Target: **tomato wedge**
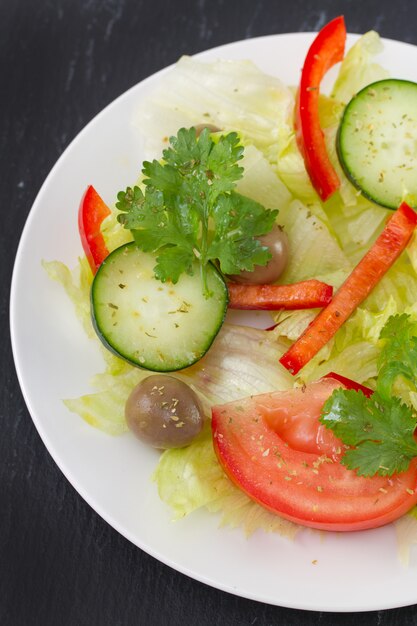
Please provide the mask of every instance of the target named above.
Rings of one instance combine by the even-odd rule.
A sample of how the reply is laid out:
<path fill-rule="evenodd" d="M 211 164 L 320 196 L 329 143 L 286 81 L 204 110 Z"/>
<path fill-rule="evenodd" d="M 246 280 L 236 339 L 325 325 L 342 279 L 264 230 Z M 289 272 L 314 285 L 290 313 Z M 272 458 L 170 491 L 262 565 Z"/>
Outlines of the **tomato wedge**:
<path fill-rule="evenodd" d="M 79 232 L 83 248 L 94 275 L 98 268 L 109 253 L 103 236 L 100 228 L 103 221 L 111 212 L 109 208 L 102 199 L 91 184 L 87 189 L 81 201 L 78 214 L 78 220 Z"/>
<path fill-rule="evenodd" d="M 333 336 L 341 326 L 370 293 L 406 247 L 417 224 L 417 215 L 406 203 L 402 203 L 389 220 L 381 234 L 366 254 L 358 264 L 337 292 L 330 303 L 321 311 L 297 340 L 281 358 L 279 362 L 293 374 L 297 374 L 307 363 Z"/>
<path fill-rule="evenodd" d="M 325 144 L 323 132 L 320 126 L 318 105 L 320 84 L 326 72 L 335 64 L 343 60 L 346 38 L 346 29 L 343 15 L 328 23 L 318 34 L 308 51 L 302 71 L 300 84 L 297 96 L 295 119 L 296 138 L 298 146 L 303 156 L 306 168 L 315 189 L 322 200 L 327 200 L 340 186 L 339 178 L 330 161 Z"/>
<path fill-rule="evenodd" d="M 343 385 L 337 380 L 324 378 L 306 387 L 256 396 L 214 407 L 212 411 L 212 427 L 214 447 L 220 462 L 228 475 L 248 496 L 273 512 L 293 522 L 322 530 L 345 531 L 369 529 L 389 523 L 404 514 L 417 503 L 417 459 L 413 460 L 407 472 L 389 477 L 376 476 L 369 478 L 358 476 L 354 471 L 346 469 L 340 462 L 343 445 L 332 432 L 319 423 L 319 417 L 324 403 L 334 389 Z"/>

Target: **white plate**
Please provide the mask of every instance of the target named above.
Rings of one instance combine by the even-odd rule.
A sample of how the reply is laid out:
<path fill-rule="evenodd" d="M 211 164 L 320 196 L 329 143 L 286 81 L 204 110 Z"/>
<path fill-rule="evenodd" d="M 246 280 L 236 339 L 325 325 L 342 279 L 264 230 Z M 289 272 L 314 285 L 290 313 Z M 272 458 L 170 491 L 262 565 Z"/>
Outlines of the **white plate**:
<path fill-rule="evenodd" d="M 398 559 L 393 526 L 372 531 L 344 534 L 302 532 L 294 542 L 260 532 L 247 540 L 240 530 L 218 529 L 218 517 L 200 511 L 181 522 L 171 523 L 169 510 L 160 501 L 150 478 L 157 461 L 157 452 L 140 448 L 130 435 L 114 438 L 100 433 L 66 410 L 60 399 L 87 393 L 90 376 L 103 368 L 100 355 L 93 342 L 87 340 L 62 289 L 48 278 L 41 267 L 41 259 L 60 259 L 74 267 L 81 250 L 77 229 L 77 210 L 80 197 L 88 184 L 93 183 L 107 201 L 113 203 L 116 192 L 135 180 L 142 161 L 141 146 L 129 123 L 133 110 L 168 69 L 155 75 L 134 87 L 101 112 L 77 137 L 61 157 L 46 180 L 34 204 L 24 230 L 16 259 L 11 296 L 11 330 L 16 367 L 26 402 L 35 424 L 47 448 L 65 475 L 81 495 L 107 522 L 140 548 L 179 571 L 222 590 L 268 603 L 296 608 L 331 611 L 357 611 L 381 609 L 417 603 L 417 552 L 413 552 L 409 568 L 404 568 Z M 203 53 L 200 58 L 250 58 L 262 69 L 291 84 L 296 83 L 312 34 L 289 34 L 242 41 Z M 417 47 L 387 40 L 381 61 L 395 76 L 417 80 Z M 349 45 L 356 39 L 351 35 Z"/>

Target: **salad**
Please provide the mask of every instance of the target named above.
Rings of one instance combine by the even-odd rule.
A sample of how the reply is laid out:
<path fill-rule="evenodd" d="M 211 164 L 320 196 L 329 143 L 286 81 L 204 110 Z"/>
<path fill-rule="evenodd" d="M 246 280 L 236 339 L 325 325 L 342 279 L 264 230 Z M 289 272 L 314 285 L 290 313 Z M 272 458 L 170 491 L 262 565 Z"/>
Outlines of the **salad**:
<path fill-rule="evenodd" d="M 250 531 L 261 527 L 292 535 L 300 524 L 332 530 L 353 530 L 386 524 L 411 510 L 417 501 L 416 445 L 414 440 L 416 396 L 414 364 L 416 271 L 414 191 L 407 177 L 414 159 L 404 148 L 394 181 L 386 158 L 393 156 L 383 124 L 396 125 L 392 100 L 404 101 L 402 81 L 388 80 L 385 71 L 372 60 L 379 47 L 378 35 L 369 32 L 344 56 L 345 25 L 340 17 L 321 30 L 307 56 L 298 93 L 245 62 L 218 62 L 208 66 L 185 57 L 138 114 L 138 122 L 149 135 L 149 150 L 160 157 L 156 143 L 166 146 L 162 159 L 145 162 L 139 184 L 120 193 L 115 210 L 110 210 L 91 186 L 80 207 L 80 231 L 87 257 L 80 261 L 80 281 L 76 284 L 68 269 L 57 261 L 46 265 L 49 272 L 66 286 L 91 336 L 99 335 L 105 345 L 106 372 L 96 377 L 98 392 L 65 403 L 92 424 L 114 435 L 141 427 L 125 403 L 139 406 L 135 393 L 144 391 L 163 405 L 159 423 L 168 430 L 164 412 L 171 411 L 170 430 L 180 437 L 173 447 L 158 439 L 156 446 L 166 448 L 154 473 L 161 497 L 180 517 L 202 506 L 222 512 L 226 521 Z M 236 307 L 274 310 L 274 329 L 266 331 L 224 323 L 229 303 Z M 279 272 L 266 284 L 247 285 L 248 275 L 270 265 L 272 254 L 264 238 L 275 228 L 280 241 Z M 166 372 L 187 395 L 192 422 L 184 422 L 175 403 L 178 387 L 166 397 Z M 330 98 L 319 93 L 320 82 L 326 70 L 337 61 L 343 61 Z M 375 142 L 388 142 L 383 163 L 366 169 Z M 412 125 L 411 112 L 401 109 L 405 141 Z M 142 286 L 140 310 L 131 287 L 139 275 Z M 145 318 L 146 329 L 137 337 L 137 317 Z M 416 86 L 406 85 L 411 110 Z M 192 198 L 207 199 L 205 214 Z M 359 143 L 349 144 L 351 134 L 363 136 Z M 156 309 L 166 313 L 157 325 Z M 372 108 L 380 119 L 368 120 Z M 171 220 L 166 205 L 176 208 Z M 171 93 L 169 105 L 161 94 Z M 161 124 L 171 127 L 161 134 Z M 289 258 L 282 262 L 286 246 Z"/>

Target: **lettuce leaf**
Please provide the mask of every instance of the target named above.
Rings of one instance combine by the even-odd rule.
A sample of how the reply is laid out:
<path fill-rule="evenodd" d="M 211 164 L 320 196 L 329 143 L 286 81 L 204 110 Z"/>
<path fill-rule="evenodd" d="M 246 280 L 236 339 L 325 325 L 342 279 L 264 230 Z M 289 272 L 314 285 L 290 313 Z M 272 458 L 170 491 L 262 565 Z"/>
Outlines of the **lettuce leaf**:
<path fill-rule="evenodd" d="M 354 201 L 340 202 L 340 196 L 329 200 L 326 204 L 326 212 L 332 229 L 346 256 L 353 265 L 357 264 L 383 229 L 386 219 L 390 216 L 390 211 L 382 207 L 377 206 L 361 196 L 354 189 Z M 351 184 L 342 173 L 341 176 L 342 186 L 344 181 L 353 189 Z"/>
<path fill-rule="evenodd" d="M 281 283 L 291 283 L 315 277 L 320 280 L 328 279 L 330 283 L 338 286 L 351 270 L 351 265 L 336 239 L 332 234 L 322 219 L 315 214 L 312 208 L 307 207 L 300 200 L 294 200 L 287 209 L 281 210 L 277 220 L 283 225 L 288 235 L 290 243 L 289 263 L 280 279 Z"/>
<path fill-rule="evenodd" d="M 78 398 L 63 400 L 69 410 L 77 414 L 85 420 L 90 425 L 97 428 L 110 435 L 120 435 L 128 430 L 124 416 L 124 411 L 126 400 L 132 390 L 141 378 L 146 377 L 147 373 L 137 369 L 132 368 L 132 371 L 122 374 L 112 376 L 112 384 L 98 392 L 84 395 Z"/>
<path fill-rule="evenodd" d="M 298 148 L 294 132 L 289 138 L 284 149 L 281 149 L 277 155 L 276 164 L 274 159 L 273 164 L 276 168 L 277 173 L 294 196 L 304 202 L 309 203 L 316 203 L 320 202 L 317 194 L 313 187 L 305 167 L 303 158 Z M 325 131 L 325 136 L 329 135 L 328 146 L 332 148 L 330 134 L 335 136 L 344 108 L 342 104 L 334 99 L 321 94 L 319 100 L 319 113 L 321 126 Z M 336 154 L 336 161 L 338 161 Z"/>
<path fill-rule="evenodd" d="M 57 261 L 42 261 L 42 265 L 49 277 L 62 285 L 72 303 L 73 303 L 77 317 L 79 318 L 88 337 L 91 338 L 96 336 L 91 323 L 90 300 L 90 290 L 93 277 L 89 264 L 86 257 L 78 258 L 78 264 L 72 272 L 64 263 Z"/>
<path fill-rule="evenodd" d="M 288 265 L 279 282 L 284 283 L 295 282 L 314 277 L 324 280 L 328 280 L 331 284 L 339 285 L 349 272 L 352 266 L 333 233 L 326 213 L 318 202 L 306 206 L 299 200 L 292 200 L 292 196 L 261 151 L 253 146 L 245 146 L 244 157 L 241 163 L 244 168 L 244 176 L 238 183 L 237 188 L 239 192 L 271 209 L 279 209 L 277 221 L 287 232 L 290 242 L 290 251 Z"/>
<path fill-rule="evenodd" d="M 205 63 L 184 55 L 177 63 L 160 81 L 157 87 L 137 110 L 133 122 L 145 138 L 145 148 L 150 155 L 160 154 L 165 138 L 177 133 L 179 128 L 205 123 L 209 123 L 227 132 L 232 130 L 238 132 L 249 145 L 251 143 L 272 157 L 285 148 L 293 132 L 292 125 L 292 115 L 294 96 L 290 89 L 276 78 L 264 74 L 250 61 L 215 61 L 211 63 Z"/>
<path fill-rule="evenodd" d="M 303 309 L 305 310 L 288 311 L 282 310 L 274 315 L 274 319 L 276 326 L 271 332 L 278 338 L 284 337 L 292 341 L 296 341 L 320 311 L 319 309 Z"/>
<path fill-rule="evenodd" d="M 277 209 L 280 211 L 287 208 L 292 200 L 292 196 L 286 185 L 280 179 L 262 152 L 253 145 L 245 145 L 243 157 L 239 164 L 244 168 L 244 177 L 237 182 L 236 190 L 243 195 L 248 197 L 258 202 L 267 208 Z"/>
<path fill-rule="evenodd" d="M 379 35 L 374 31 L 369 31 L 362 36 L 350 49 L 346 55 L 342 63 L 331 94 L 333 98 L 347 104 L 354 95 L 364 87 L 371 83 L 388 77 L 389 73 L 382 67 L 378 64 L 374 62 L 374 57 L 382 51 L 383 47 Z"/>
<path fill-rule="evenodd" d="M 410 561 L 411 547 L 417 543 L 417 505 L 407 514 L 403 516 L 394 523 L 396 534 L 398 551 L 398 555 L 400 560 L 404 566 L 408 566 Z"/>
<path fill-rule="evenodd" d="M 133 240 L 133 236 L 131 231 L 125 228 L 122 228 L 117 219 L 119 212 L 115 207 L 111 208 L 111 213 L 103 222 L 101 226 L 101 230 L 107 247 L 110 252 L 123 245 Z"/>
<path fill-rule="evenodd" d="M 213 448 L 210 428 L 208 424 L 201 436 L 187 448 L 170 450 L 163 453 L 153 478 L 157 482 L 159 497 L 173 509 L 175 519 L 185 516 L 202 507 L 206 507 L 210 512 L 221 512 L 221 525 L 228 525 L 234 527 L 241 526 L 248 536 L 258 529 L 262 529 L 267 532 L 276 532 L 293 538 L 300 527 L 273 514 L 254 502 L 228 479 L 218 462 Z"/>
<path fill-rule="evenodd" d="M 154 476 L 161 499 L 173 509 L 175 518 L 182 517 L 203 506 L 213 512 L 222 512 L 221 523 L 244 528 L 247 535 L 259 528 L 293 537 L 299 527 L 271 513 L 251 500 L 228 479 L 218 462 L 213 448 L 210 428 L 208 424 L 202 435 L 186 448 L 167 450 L 162 455 Z M 274 338 L 272 333 L 240 326 L 225 325 L 210 350 L 201 361 L 178 375 L 197 390 L 210 406 L 272 389 L 290 389 L 293 385 L 293 379 L 284 369 L 277 366 L 277 360 L 288 344 L 282 340 Z"/>
<path fill-rule="evenodd" d="M 295 135 L 293 135 L 284 149 L 277 155 L 276 170 L 280 178 L 294 196 L 304 202 L 318 202 L 319 198 L 313 187 L 305 167 L 303 158 L 299 150 L 296 142 Z"/>
<path fill-rule="evenodd" d="M 292 376 L 283 368 L 276 367 L 278 360 L 289 344 L 282 340 L 278 341 L 268 332 L 250 328 L 225 324 L 207 354 L 196 364 L 182 371 L 169 373 L 170 375 L 186 382 L 198 393 L 208 416 L 211 405 L 257 393 L 261 393 L 274 389 L 290 389 L 293 384 Z M 124 414 L 125 403 L 131 391 L 143 379 L 153 373 L 133 366 L 103 348 L 103 353 L 106 357 L 107 367 L 104 372 L 95 376 L 90 384 L 98 390 L 74 399 L 68 399 L 64 401 L 68 408 L 82 417 L 87 423 L 112 435 L 121 434 L 127 430 Z"/>
<path fill-rule="evenodd" d="M 271 332 L 248 327 L 228 324 L 224 324 L 210 349 L 202 359 L 192 366 L 177 374 L 181 379 L 190 384 L 207 400 L 210 405 L 217 404 L 276 389 L 290 389 L 294 383 L 293 377 L 283 368 L 277 366 L 278 361 L 289 345 L 285 340 L 275 338 Z"/>
<path fill-rule="evenodd" d="M 330 342 L 304 367 L 301 374 L 303 381 L 308 382 L 316 379 L 332 370 L 354 380 L 372 387 L 375 385 L 373 379 L 377 374 L 377 363 L 381 348 L 380 333 L 389 317 L 398 313 L 407 313 L 417 320 L 417 308 L 414 295 L 417 291 L 417 277 L 404 254 L 391 269 L 366 300 L 345 323 Z M 281 336 L 288 336 L 288 329 L 292 323 L 300 322 L 300 330 L 305 328 L 309 322 L 309 314 L 289 313 L 283 323 L 278 325 L 273 332 Z M 398 384 L 395 389 L 405 402 L 413 402 L 413 398 L 408 387 Z"/>

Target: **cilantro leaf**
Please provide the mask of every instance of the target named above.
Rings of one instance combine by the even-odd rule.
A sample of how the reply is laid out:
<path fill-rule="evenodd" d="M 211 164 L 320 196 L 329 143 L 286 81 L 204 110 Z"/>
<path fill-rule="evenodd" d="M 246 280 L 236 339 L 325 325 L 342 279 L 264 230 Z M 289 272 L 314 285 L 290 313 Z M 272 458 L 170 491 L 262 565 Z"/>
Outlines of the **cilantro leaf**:
<path fill-rule="evenodd" d="M 341 389 L 336 389 L 323 407 L 323 413 L 320 421 L 329 428 L 346 444 L 355 447 L 345 452 L 342 463 L 350 469 L 355 469 L 359 475 L 370 476 L 376 474 L 390 476 L 394 473 L 405 471 L 408 467 L 410 460 L 417 455 L 417 445 L 413 435 L 417 422 L 411 409 L 394 396 L 387 401 L 376 392 L 368 399 L 361 391 Z"/>
<path fill-rule="evenodd" d="M 136 241 L 144 251 L 153 251 L 167 244 L 172 244 L 184 246 L 188 245 L 186 234 L 179 226 L 172 213 L 168 212 L 165 206 L 163 193 L 150 187 L 145 196 L 140 188 L 136 186 L 118 194 L 118 200 L 117 207 L 126 214 L 119 216 L 119 221 L 132 231 Z"/>
<path fill-rule="evenodd" d="M 183 227 L 175 213 L 167 211 L 164 201 L 164 196 L 162 192 L 149 186 L 145 195 L 140 188 L 136 186 L 118 194 L 117 208 L 125 213 L 119 216 L 119 221 L 132 231 L 136 244 L 145 252 L 160 251 L 154 271 L 156 277 L 163 282 L 169 280 L 176 283 L 183 272 L 191 273 L 194 257 L 192 244 L 187 236 L 193 226 Z"/>
<path fill-rule="evenodd" d="M 389 475 L 406 471 L 411 460 L 417 456 L 417 443 L 414 435 L 417 425 L 417 418 L 412 408 L 403 402 L 392 393 L 395 382 L 399 376 L 407 380 L 412 389 L 416 390 L 417 380 L 417 325 L 407 313 L 389 317 L 380 334 L 382 346 L 378 362 L 379 371 L 376 383 L 376 391 L 368 398 L 361 392 L 344 389 L 336 389 L 324 405 L 320 421 L 334 432 L 350 449 L 346 450 L 341 462 L 350 469 L 355 469 L 359 475 L 370 476 L 376 474 Z"/>
<path fill-rule="evenodd" d="M 265 210 L 263 206 L 256 202 L 235 192 L 229 194 L 220 196 L 212 214 L 216 224 L 216 231 L 207 253 L 208 259 L 218 259 L 223 273 L 228 274 L 237 273 L 242 270 L 252 271 L 255 265 L 265 265 L 272 256 L 267 247 L 261 245 L 260 241 L 248 235 L 252 234 L 256 236 L 265 234 L 270 231 L 275 222 L 277 211 Z"/>
<path fill-rule="evenodd" d="M 157 264 L 154 269 L 156 277 L 163 281 L 177 282 L 183 272 L 191 274 L 197 269 L 201 272 L 204 295 L 209 296 L 205 268 L 208 262 L 217 261 L 223 273 L 237 273 L 243 270 L 252 270 L 255 265 L 265 265 L 270 257 L 268 249 L 260 244 L 256 237 L 268 233 L 274 224 L 277 211 L 272 211 L 234 191 L 237 182 L 243 175 L 243 169 L 238 163 L 243 157 L 243 148 L 236 133 L 229 133 L 213 141 L 207 128 L 197 138 L 195 128 L 181 128 L 176 136 L 170 138 L 170 146 L 164 150 L 161 161 L 143 162 L 144 188 L 135 187 L 119 193 L 116 206 L 121 212 L 117 219 L 132 232 L 136 243 L 143 251 L 157 253 Z"/>
<path fill-rule="evenodd" d="M 182 273 L 193 274 L 193 264 L 195 257 L 192 250 L 188 250 L 183 247 L 175 246 L 162 248 L 159 252 L 157 259 L 157 264 L 154 269 L 155 277 L 163 282 L 170 280 L 174 284 L 178 282 L 179 278 Z"/>
<path fill-rule="evenodd" d="M 392 388 L 397 377 L 400 376 L 404 378 L 415 386 L 417 379 L 417 323 L 412 321 L 409 315 L 405 314 L 390 316 L 380 334 L 380 339 L 385 341 L 379 357 L 378 364 L 378 389 L 381 395 L 385 398 L 389 398 L 392 394 Z"/>
<path fill-rule="evenodd" d="M 356 470 L 357 474 L 361 476 L 370 477 L 376 475 L 387 476 L 391 476 L 395 473 L 399 473 L 404 472 L 408 469 L 410 461 L 416 456 L 417 451 L 412 452 L 405 454 L 400 443 L 396 446 L 390 441 L 384 441 L 376 443 L 371 441 L 365 441 L 357 447 L 348 449 L 345 453 L 341 461 L 343 465 L 350 469 Z"/>

